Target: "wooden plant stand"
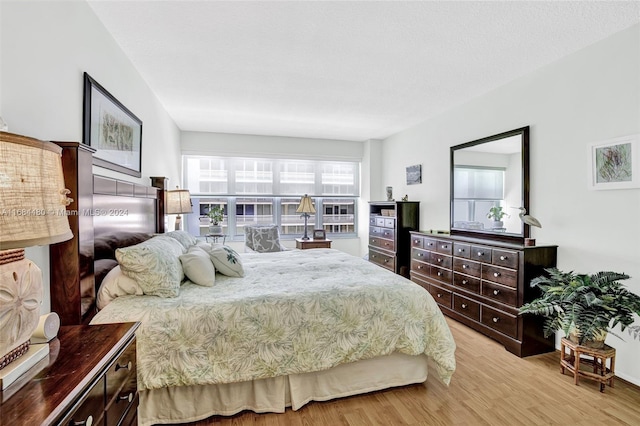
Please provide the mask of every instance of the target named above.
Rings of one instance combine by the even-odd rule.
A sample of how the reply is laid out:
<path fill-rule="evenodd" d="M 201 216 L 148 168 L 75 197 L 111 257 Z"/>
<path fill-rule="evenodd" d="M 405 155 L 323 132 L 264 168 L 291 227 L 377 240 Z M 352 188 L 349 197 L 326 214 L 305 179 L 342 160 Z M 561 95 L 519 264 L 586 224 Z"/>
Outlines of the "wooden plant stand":
<path fill-rule="evenodd" d="M 566 338 L 561 338 L 561 373 L 564 374 L 566 368 L 574 375 L 574 383 L 578 386 L 579 377 L 583 377 L 589 379 L 600 382 L 600 392 L 604 392 L 605 384 L 614 387 L 615 367 L 615 349 L 605 344 L 603 348 L 599 349 L 595 349 L 580 345 Z M 592 367 L 593 372 L 581 368 L 582 365 Z M 609 366 L 607 366 L 607 360 L 609 360 Z"/>

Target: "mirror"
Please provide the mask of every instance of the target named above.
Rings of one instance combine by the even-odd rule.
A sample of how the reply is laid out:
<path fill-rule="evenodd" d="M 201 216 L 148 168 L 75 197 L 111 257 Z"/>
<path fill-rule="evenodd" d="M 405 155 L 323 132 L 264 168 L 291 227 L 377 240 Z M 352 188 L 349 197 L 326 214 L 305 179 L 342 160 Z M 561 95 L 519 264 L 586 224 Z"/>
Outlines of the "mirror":
<path fill-rule="evenodd" d="M 451 147 L 451 234 L 486 238 L 490 239 L 523 243 L 525 238 L 529 238 L 529 225 L 524 225 L 519 216 L 521 206 L 529 211 L 529 127 L 524 127 Z"/>

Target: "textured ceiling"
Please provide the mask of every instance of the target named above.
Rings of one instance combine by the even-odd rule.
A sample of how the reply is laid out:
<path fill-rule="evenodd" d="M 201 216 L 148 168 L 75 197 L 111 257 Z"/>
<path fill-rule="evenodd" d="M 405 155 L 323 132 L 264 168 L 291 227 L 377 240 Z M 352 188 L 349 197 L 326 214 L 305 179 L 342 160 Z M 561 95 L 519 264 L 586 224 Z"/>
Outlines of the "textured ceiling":
<path fill-rule="evenodd" d="M 640 2 L 542 2 L 356 1 L 319 2 L 120 1 L 88 1 L 93 10 L 141 74 L 181 130 L 355 140 L 382 139 L 557 60 L 640 21 Z"/>

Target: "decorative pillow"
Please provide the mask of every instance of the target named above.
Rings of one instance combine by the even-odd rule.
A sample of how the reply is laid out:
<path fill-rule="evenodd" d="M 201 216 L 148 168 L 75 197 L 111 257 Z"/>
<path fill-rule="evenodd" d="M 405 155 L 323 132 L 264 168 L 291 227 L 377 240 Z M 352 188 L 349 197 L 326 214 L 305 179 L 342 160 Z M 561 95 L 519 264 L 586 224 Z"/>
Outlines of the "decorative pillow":
<path fill-rule="evenodd" d="M 139 284 L 145 294 L 163 297 L 178 297 L 181 281 L 185 278 L 179 258 L 186 251 L 180 242 L 173 238 L 164 236 L 156 236 L 144 242 L 130 247 L 116 249 L 116 257 L 124 274 L 133 279 Z"/>
<path fill-rule="evenodd" d="M 216 246 L 207 251 L 216 270 L 222 274 L 233 277 L 244 277 L 244 270 L 239 254 L 227 246 Z"/>
<path fill-rule="evenodd" d="M 209 255 L 205 250 L 197 246 L 192 246 L 186 254 L 179 256 L 184 272 L 188 279 L 196 284 L 209 287 L 214 285 L 215 281 L 215 268 Z"/>
<path fill-rule="evenodd" d="M 272 225 L 268 226 L 263 226 L 252 228 L 252 249 L 257 252 L 275 252 L 282 251 L 282 247 L 280 244 L 279 233 L 279 229 L 277 225 Z"/>
<path fill-rule="evenodd" d="M 167 236 L 175 239 L 181 243 L 186 251 L 192 246 L 196 244 L 196 238 L 192 235 L 185 231 L 179 230 L 172 231 L 160 235 L 163 236 Z"/>
<path fill-rule="evenodd" d="M 255 229 L 251 226 L 244 226 L 245 238 L 245 246 L 251 249 L 252 250 L 254 250 L 253 241 L 253 229 Z"/>
<path fill-rule="evenodd" d="M 128 277 L 122 273 L 120 266 L 116 266 L 104 278 L 97 294 L 97 300 L 96 302 L 98 309 L 103 309 L 106 305 L 119 296 L 130 295 L 143 295 L 142 288 L 138 285 L 136 281 Z"/>

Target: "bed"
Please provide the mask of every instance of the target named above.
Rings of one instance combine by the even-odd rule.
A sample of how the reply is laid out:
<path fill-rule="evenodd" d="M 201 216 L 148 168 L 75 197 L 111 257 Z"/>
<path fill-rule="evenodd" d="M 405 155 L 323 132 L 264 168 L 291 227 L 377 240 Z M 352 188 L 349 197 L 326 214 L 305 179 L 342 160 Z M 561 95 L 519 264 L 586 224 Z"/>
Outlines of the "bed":
<path fill-rule="evenodd" d="M 244 271 L 244 277 L 215 274 L 215 283 L 209 287 L 181 278 L 177 292 L 169 297 L 148 295 L 138 287 L 111 298 L 91 320 L 91 324 L 139 320 L 141 325 L 137 332 L 138 384 L 140 395 L 138 419 L 140 425 L 192 422 L 215 415 L 231 415 L 244 410 L 259 412 L 283 412 L 288 406 L 296 411 L 312 400 L 321 401 L 398 386 L 425 382 L 431 365 L 444 382 L 448 383 L 455 369 L 455 344 L 442 314 L 428 292 L 404 278 L 356 257 L 332 249 L 316 249 L 266 253 L 236 253 Z M 94 224 L 94 241 L 107 239 L 118 230 L 147 233 L 149 224 L 160 223 L 146 213 L 126 216 L 100 217 Z M 94 205 L 107 205 L 116 210 L 122 201 L 131 210 L 132 197 L 94 194 Z M 114 269 L 104 278 L 126 276 L 122 271 L 123 263 L 109 262 Z M 192 242 L 181 241 L 182 252 L 187 253 Z M 170 236 L 157 235 L 138 245 Z M 163 211 L 160 204 L 152 212 L 153 216 Z M 148 204 L 148 196 L 140 201 Z M 178 250 L 171 255 L 181 256 Z"/>

